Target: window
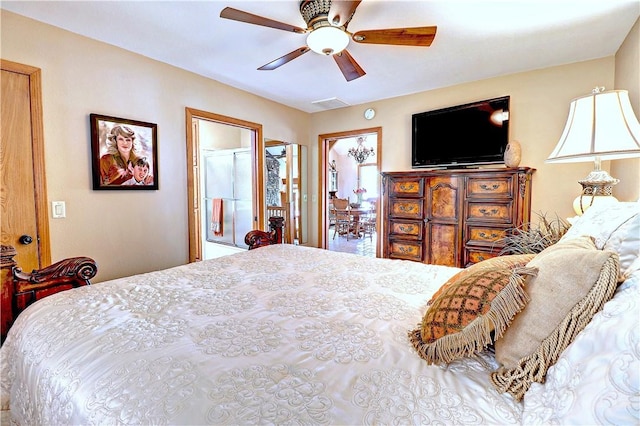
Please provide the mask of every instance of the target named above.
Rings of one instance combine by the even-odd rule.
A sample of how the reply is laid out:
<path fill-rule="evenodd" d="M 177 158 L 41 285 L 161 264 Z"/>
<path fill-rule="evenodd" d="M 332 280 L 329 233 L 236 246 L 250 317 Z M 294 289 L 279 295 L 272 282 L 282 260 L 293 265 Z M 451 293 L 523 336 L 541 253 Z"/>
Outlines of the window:
<path fill-rule="evenodd" d="M 367 192 L 363 195 L 363 199 L 367 199 L 378 198 L 378 172 L 376 163 L 369 163 L 367 164 L 363 164 L 358 166 L 358 179 L 360 188 L 365 188 Z"/>

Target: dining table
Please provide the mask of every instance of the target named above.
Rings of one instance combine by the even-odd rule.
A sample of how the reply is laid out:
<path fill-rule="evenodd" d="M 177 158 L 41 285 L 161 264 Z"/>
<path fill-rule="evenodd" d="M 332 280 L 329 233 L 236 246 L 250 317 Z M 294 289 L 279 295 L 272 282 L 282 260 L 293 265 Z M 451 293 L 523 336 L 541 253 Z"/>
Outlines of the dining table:
<path fill-rule="evenodd" d="M 347 213 L 351 215 L 353 223 L 353 225 L 350 229 L 351 234 L 353 234 L 357 238 L 361 237 L 360 226 L 360 220 L 361 216 L 365 216 L 371 212 L 371 208 L 366 206 L 356 207 L 350 207 L 346 209 L 340 209 L 334 208 L 332 213 Z"/>

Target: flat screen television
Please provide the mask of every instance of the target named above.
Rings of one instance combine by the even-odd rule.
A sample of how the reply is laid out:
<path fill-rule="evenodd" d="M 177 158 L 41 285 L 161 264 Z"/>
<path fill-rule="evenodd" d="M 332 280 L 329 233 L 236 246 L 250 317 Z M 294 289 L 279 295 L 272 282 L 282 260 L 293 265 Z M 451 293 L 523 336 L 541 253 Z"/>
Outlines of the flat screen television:
<path fill-rule="evenodd" d="M 509 138 L 509 96 L 503 97 L 414 114 L 412 118 L 412 168 L 447 168 L 470 167 L 482 165 L 503 163 L 504 154 Z"/>

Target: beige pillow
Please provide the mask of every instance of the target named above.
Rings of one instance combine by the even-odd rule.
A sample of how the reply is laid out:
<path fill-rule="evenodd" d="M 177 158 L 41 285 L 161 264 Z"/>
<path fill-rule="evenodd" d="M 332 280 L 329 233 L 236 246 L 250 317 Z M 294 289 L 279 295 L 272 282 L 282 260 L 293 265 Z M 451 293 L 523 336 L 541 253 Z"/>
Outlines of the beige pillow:
<path fill-rule="evenodd" d="M 442 364 L 481 351 L 492 342 L 492 331 L 497 336 L 501 335 L 514 315 L 524 307 L 528 299 L 522 287 L 524 276 L 536 272 L 529 268 L 515 268 L 487 267 L 456 275 L 458 279 L 450 280 L 447 285 L 432 302 L 424 316 L 419 328 L 409 332 L 409 338 L 421 357 L 429 363 Z"/>
<path fill-rule="evenodd" d="M 526 266 L 538 268 L 538 275 L 526 280 L 525 288 L 531 299 L 524 310 L 516 315 L 509 327 L 495 343 L 496 360 L 503 366 L 492 374 L 491 380 L 500 391 L 511 393 L 519 401 L 533 382 L 543 383 L 548 368 L 555 363 L 560 354 L 612 296 L 616 288 L 619 268 L 618 256 L 615 252 L 598 250 L 591 237 L 586 236 L 555 244 L 540 253 Z"/>

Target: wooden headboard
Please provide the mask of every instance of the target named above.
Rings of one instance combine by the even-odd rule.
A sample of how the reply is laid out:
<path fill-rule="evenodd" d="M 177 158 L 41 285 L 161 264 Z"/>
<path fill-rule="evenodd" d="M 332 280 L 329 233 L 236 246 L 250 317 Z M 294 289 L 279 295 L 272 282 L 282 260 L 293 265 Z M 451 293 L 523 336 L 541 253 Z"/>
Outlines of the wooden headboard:
<path fill-rule="evenodd" d="M 273 244 L 281 244 L 283 241 L 283 229 L 285 225 L 285 221 L 284 217 L 276 216 L 269 217 L 269 223 L 270 231 L 253 230 L 248 232 L 245 237 L 245 242 L 249 247 L 250 250 Z"/>
<path fill-rule="evenodd" d="M 19 314 L 29 305 L 42 298 L 61 291 L 90 284 L 90 280 L 97 274 L 97 264 L 93 259 L 86 257 L 76 257 L 62 260 L 47 267 L 27 273 L 23 272 L 14 259 L 17 253 L 14 247 L 2 245 L 0 256 L 1 284 L 0 303 L 0 323 L 1 339 L 3 343 L 9 329 Z"/>

